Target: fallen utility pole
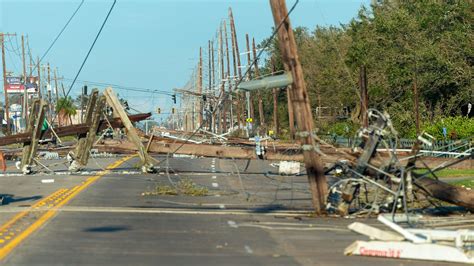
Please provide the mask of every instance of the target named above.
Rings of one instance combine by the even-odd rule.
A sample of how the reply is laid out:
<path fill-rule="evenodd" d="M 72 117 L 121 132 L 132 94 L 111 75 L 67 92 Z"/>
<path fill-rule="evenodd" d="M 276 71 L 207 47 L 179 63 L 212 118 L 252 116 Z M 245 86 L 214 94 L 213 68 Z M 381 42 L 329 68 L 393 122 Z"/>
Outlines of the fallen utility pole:
<path fill-rule="evenodd" d="M 120 118 L 124 126 L 127 131 L 127 137 L 137 148 L 138 152 L 141 162 L 141 168 L 143 172 L 151 173 L 156 171 L 152 162 L 152 158 L 148 154 L 136 131 L 135 127 L 134 127 L 124 109 L 120 103 L 119 100 L 114 92 L 111 87 L 105 88 L 104 94 L 107 100 L 107 103 L 112 107 L 114 111 Z"/>
<path fill-rule="evenodd" d="M 312 194 L 312 201 L 317 214 L 321 214 L 325 212 L 326 205 L 327 183 L 320 156 L 316 151 L 317 147 L 313 135 L 313 121 L 309 98 L 304 80 L 302 68 L 298 57 L 296 44 L 287 11 L 285 0 L 270 0 L 270 3 L 273 15 L 275 27 L 280 29 L 278 31 L 279 45 L 286 71 L 292 72 L 293 83 L 289 91 L 294 105 L 295 111 L 299 114 L 296 118 L 297 125 L 299 130 L 298 134 L 299 142 L 302 145 L 305 165 Z"/>
<path fill-rule="evenodd" d="M 62 127 L 53 128 L 58 137 L 69 136 L 80 134 L 84 134 L 88 132 L 90 125 L 86 124 L 79 124 L 75 125 L 71 125 Z M 26 132 L 8 136 L 0 137 L 0 146 L 3 146 L 16 143 L 22 143 L 31 141 L 31 137 L 29 133 Z M 106 120 L 100 120 L 99 124 L 98 131 L 108 128 L 110 126 L 116 128 L 122 128 L 123 124 L 120 118 L 115 118 L 110 120 L 110 125 L 108 124 Z M 151 116 L 151 113 L 141 113 L 143 114 L 128 115 L 129 119 L 133 122 L 141 121 L 146 119 Z M 42 139 L 50 138 L 54 135 L 51 128 L 48 128 L 42 135 Z"/>

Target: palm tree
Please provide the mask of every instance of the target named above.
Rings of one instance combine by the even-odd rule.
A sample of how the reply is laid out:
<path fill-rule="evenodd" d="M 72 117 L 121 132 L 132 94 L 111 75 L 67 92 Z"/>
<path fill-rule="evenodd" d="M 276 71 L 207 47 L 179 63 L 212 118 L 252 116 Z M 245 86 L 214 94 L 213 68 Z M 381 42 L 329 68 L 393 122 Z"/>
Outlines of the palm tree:
<path fill-rule="evenodd" d="M 69 96 L 65 98 L 60 98 L 56 105 L 56 113 L 58 114 L 59 122 L 60 127 L 61 125 L 61 121 L 67 120 L 65 119 L 69 117 L 70 124 L 72 124 L 72 120 L 71 116 L 72 116 L 76 115 L 77 111 L 77 109 L 73 102 L 73 99 Z"/>

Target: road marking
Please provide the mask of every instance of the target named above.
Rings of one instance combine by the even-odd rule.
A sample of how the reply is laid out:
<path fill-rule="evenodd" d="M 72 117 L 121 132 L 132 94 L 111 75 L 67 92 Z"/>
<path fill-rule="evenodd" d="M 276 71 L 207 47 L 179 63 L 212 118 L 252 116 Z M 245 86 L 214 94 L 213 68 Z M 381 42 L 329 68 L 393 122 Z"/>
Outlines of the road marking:
<path fill-rule="evenodd" d="M 229 220 L 228 223 L 229 226 L 233 228 L 238 228 L 238 225 L 236 224 L 237 223 L 231 220 Z"/>
<path fill-rule="evenodd" d="M 18 224 L 19 228 L 11 228 L 13 229 L 20 229 L 21 232 L 13 238 L 9 236 L 4 237 L 6 244 L 2 245 L 0 249 L 0 260 L 2 260 L 15 248 L 33 233 L 46 223 L 50 219 L 55 215 L 59 207 L 63 206 L 85 189 L 101 177 L 109 173 L 111 169 L 115 168 L 127 160 L 135 156 L 136 155 L 125 157 L 113 163 L 106 168 L 107 170 L 88 178 L 80 184 L 71 189 L 60 189 L 49 196 L 33 205 L 31 208 L 22 212 L 15 216 L 1 227 L 0 228 L 0 232 L 6 232 L 12 227 Z M 20 223 L 23 218 L 36 219 L 34 222 L 30 224 L 27 228 L 22 229 L 28 221 Z M 36 220 L 37 215 L 36 211 L 46 205 L 48 207 L 42 212 L 46 212 Z M 14 235 L 12 231 L 9 235 Z M 27 217 L 31 215 L 33 217 Z"/>
<path fill-rule="evenodd" d="M 217 176 L 212 176 L 212 179 L 217 179 Z"/>
<path fill-rule="evenodd" d="M 218 183 L 212 183 L 212 187 L 216 188 L 219 187 Z"/>
<path fill-rule="evenodd" d="M 253 250 L 247 245 L 244 246 L 244 247 L 247 253 L 249 254 L 253 254 Z"/>
<path fill-rule="evenodd" d="M 225 205 L 224 204 L 220 204 L 219 207 L 221 209 L 225 209 Z"/>

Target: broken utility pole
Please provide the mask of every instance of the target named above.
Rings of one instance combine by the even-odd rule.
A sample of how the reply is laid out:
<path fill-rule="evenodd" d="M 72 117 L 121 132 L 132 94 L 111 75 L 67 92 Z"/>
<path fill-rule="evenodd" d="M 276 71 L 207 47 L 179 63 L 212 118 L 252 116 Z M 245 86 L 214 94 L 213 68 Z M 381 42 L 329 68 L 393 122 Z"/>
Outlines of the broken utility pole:
<path fill-rule="evenodd" d="M 291 72 L 293 79 L 293 83 L 289 91 L 294 104 L 295 111 L 299 114 L 296 118 L 297 125 L 299 130 L 298 134 L 299 142 L 302 146 L 305 165 L 312 194 L 312 199 L 315 210 L 317 214 L 321 214 L 325 212 L 327 191 L 327 182 L 324 174 L 322 162 L 317 150 L 316 143 L 313 137 L 313 121 L 309 98 L 304 80 L 302 68 L 298 57 L 296 44 L 287 11 L 285 0 L 270 0 L 270 3 L 274 20 L 275 28 L 279 28 L 278 32 L 279 44 L 285 68 L 285 70 Z"/>
<path fill-rule="evenodd" d="M 44 121 L 47 108 L 47 103 L 40 99 L 36 99 L 32 104 L 27 126 L 26 131 L 30 136 L 30 140 L 24 143 L 20 168 L 24 174 L 30 174 L 32 171 L 33 162 L 38 146 L 38 141 L 41 137 L 41 132 Z"/>
<path fill-rule="evenodd" d="M 89 127 L 87 133 L 78 134 L 78 143 L 74 152 L 69 154 L 73 160 L 69 166 L 69 170 L 76 172 L 84 168 L 87 164 L 89 157 L 91 148 L 92 148 L 98 129 L 101 115 L 105 105 L 105 96 L 99 96 L 99 93 L 97 89 L 94 89 L 91 94 L 88 103 L 86 111 L 85 122 Z"/>
<path fill-rule="evenodd" d="M 137 133 L 135 128 L 129 118 L 116 95 L 110 86 L 104 90 L 104 94 L 106 98 L 107 102 L 113 109 L 120 118 L 124 126 L 127 131 L 127 138 L 137 147 L 142 166 L 141 167 L 142 171 L 150 173 L 155 172 L 156 170 L 152 162 L 153 159 L 149 156 Z"/>

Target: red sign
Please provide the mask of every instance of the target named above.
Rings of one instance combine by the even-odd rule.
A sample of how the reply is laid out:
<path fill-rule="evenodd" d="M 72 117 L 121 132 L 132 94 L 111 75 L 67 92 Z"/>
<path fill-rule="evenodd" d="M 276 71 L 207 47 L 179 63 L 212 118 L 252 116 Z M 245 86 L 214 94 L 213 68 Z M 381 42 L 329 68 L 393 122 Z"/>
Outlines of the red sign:
<path fill-rule="evenodd" d="M 23 93 L 24 91 L 24 85 L 22 84 L 6 84 L 5 91 L 6 89 L 7 93 Z"/>

